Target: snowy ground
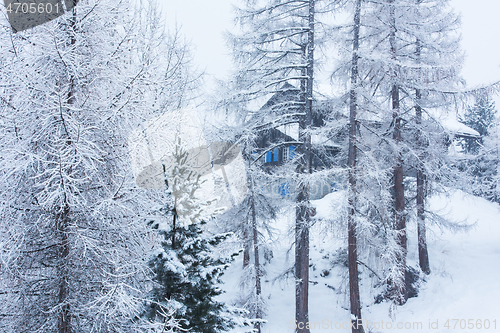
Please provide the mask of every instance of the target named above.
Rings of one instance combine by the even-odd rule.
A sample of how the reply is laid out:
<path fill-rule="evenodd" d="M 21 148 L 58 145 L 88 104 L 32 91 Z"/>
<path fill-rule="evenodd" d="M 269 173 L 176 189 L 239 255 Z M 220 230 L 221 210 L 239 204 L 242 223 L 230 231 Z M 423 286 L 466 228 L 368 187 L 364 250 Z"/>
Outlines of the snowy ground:
<path fill-rule="evenodd" d="M 475 225 L 468 233 L 454 233 L 432 225 L 427 232 L 431 272 L 422 286 L 418 297 L 409 299 L 406 305 L 391 310 L 390 303 L 373 304 L 377 293 L 366 278 L 361 288 L 363 309 L 362 314 L 364 319 L 372 324 L 372 329 L 365 332 L 500 332 L 500 220 L 500 205 L 456 191 L 450 194 L 437 196 L 430 200 L 430 210 L 450 220 Z M 331 268 L 331 254 L 344 243 L 339 234 L 324 224 L 318 224 L 312 229 L 311 236 L 310 306 L 310 323 L 316 327 L 310 332 L 350 332 L 348 302 L 346 297 L 347 277 L 342 269 L 331 269 L 329 275 L 324 276 L 323 270 Z M 262 291 L 267 303 L 266 323 L 263 327 L 263 332 L 270 333 L 294 332 L 294 285 L 292 279 L 272 281 L 293 264 L 293 249 L 287 254 L 290 247 L 292 216 L 284 216 L 275 224 L 279 232 L 272 241 L 274 257 L 266 269 L 267 273 Z M 242 264 L 240 256 L 224 276 L 226 293 L 224 300 L 236 299 Z M 342 199 L 338 191 L 316 202 L 318 216 L 327 216 L 335 213 L 335 202 Z M 409 244 L 408 262 L 413 265 L 417 264 L 416 231 L 410 227 L 408 232 Z"/>

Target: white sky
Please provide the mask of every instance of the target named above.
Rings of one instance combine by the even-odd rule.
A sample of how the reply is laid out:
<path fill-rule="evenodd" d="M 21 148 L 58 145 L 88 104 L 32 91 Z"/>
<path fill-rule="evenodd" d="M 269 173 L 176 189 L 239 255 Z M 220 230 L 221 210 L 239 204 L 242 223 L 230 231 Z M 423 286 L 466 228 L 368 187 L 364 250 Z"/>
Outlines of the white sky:
<path fill-rule="evenodd" d="M 172 29 L 177 25 L 181 26 L 181 31 L 194 48 L 194 55 L 197 66 L 209 75 L 213 75 L 220 79 L 229 74 L 231 66 L 231 59 L 229 53 L 223 34 L 227 30 L 231 30 L 234 16 L 232 8 L 232 4 L 235 0 L 158 0 L 163 6 L 163 13 L 166 19 L 167 26 Z"/>
<path fill-rule="evenodd" d="M 182 32 L 191 43 L 194 49 L 195 62 L 199 68 L 205 70 L 208 75 L 214 75 L 218 78 L 223 78 L 228 74 L 231 67 L 231 59 L 222 34 L 226 30 L 231 30 L 234 15 L 232 9 L 232 5 L 236 0 L 158 0 L 163 6 L 163 12 L 168 26 L 173 28 L 177 24 L 181 26 Z M 462 73 L 469 86 L 481 85 L 500 80 L 500 0 L 452 0 L 452 4 L 462 16 L 462 47 L 467 54 Z"/>

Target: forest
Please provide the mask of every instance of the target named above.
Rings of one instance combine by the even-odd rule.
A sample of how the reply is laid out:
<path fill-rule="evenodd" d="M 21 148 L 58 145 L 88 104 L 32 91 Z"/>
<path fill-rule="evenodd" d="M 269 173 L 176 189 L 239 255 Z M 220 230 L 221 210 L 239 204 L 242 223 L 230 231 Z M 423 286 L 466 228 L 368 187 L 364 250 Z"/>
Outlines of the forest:
<path fill-rule="evenodd" d="M 472 332 L 497 329 L 496 303 L 500 293 L 495 257 L 500 253 L 500 120 L 494 101 L 500 89 L 500 82 L 470 88 L 461 74 L 465 54 L 461 47 L 461 20 L 449 0 L 234 0 L 234 28 L 224 35 L 232 58 L 230 78 L 218 80 L 207 94 L 205 74 L 196 67 L 191 46 L 180 29 L 168 29 L 163 19 L 160 0 L 21 0 L 43 6 L 44 15 L 20 23 L 9 0 L 1 7 L 0 47 L 0 331 L 37 333 L 309 332 L 329 331 L 359 333 L 401 331 L 420 332 Z M 48 4 L 65 10 L 50 16 Z"/>

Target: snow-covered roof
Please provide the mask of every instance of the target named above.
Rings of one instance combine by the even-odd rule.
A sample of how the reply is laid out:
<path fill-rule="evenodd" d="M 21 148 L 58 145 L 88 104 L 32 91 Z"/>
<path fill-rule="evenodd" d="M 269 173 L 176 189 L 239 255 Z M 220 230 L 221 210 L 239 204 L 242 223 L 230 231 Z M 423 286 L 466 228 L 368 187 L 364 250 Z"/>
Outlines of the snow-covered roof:
<path fill-rule="evenodd" d="M 297 141 L 299 140 L 299 123 L 293 123 L 277 127 L 276 129 L 281 132 Z M 335 147 L 339 145 L 324 135 L 320 134 L 311 134 L 311 143 L 314 145 L 328 146 Z"/>
<path fill-rule="evenodd" d="M 299 141 L 299 124 L 297 123 L 290 123 L 292 124 L 283 125 L 276 128 L 277 130 L 294 139 L 295 140 Z"/>
<path fill-rule="evenodd" d="M 445 130 L 446 130 L 456 135 L 463 136 L 476 137 L 480 137 L 480 134 L 475 130 L 462 123 L 461 123 L 454 117 L 448 117 L 448 118 L 441 120 L 441 123 Z"/>

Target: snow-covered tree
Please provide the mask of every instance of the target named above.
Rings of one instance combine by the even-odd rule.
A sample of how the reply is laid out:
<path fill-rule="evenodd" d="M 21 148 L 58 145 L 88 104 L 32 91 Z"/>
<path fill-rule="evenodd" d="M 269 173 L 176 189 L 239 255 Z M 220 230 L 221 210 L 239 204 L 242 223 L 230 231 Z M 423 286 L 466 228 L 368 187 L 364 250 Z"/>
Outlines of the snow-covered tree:
<path fill-rule="evenodd" d="M 478 168 L 483 171 L 478 183 L 476 183 L 479 187 L 482 196 L 489 200 L 496 202 L 500 204 L 500 122 L 497 117 L 489 128 L 489 135 L 484 138 L 484 146 L 479 150 L 478 162 L 479 164 Z"/>
<path fill-rule="evenodd" d="M 463 138 L 461 144 L 466 153 L 477 154 L 483 144 L 483 138 L 489 135 L 489 129 L 494 123 L 497 111 L 496 112 L 495 104 L 489 97 L 485 91 L 478 93 L 474 106 L 469 106 L 466 110 L 464 116 L 459 120 L 464 124 L 477 131 L 481 136 L 481 138 Z"/>
<path fill-rule="evenodd" d="M 270 94 L 280 91 L 291 98 L 272 105 L 266 112 L 254 112 L 251 116 L 254 131 L 261 131 L 292 123 L 299 124 L 299 138 L 304 154 L 298 158 L 297 171 L 300 175 L 312 173 L 311 136 L 309 130 L 312 124 L 314 50 L 315 46 L 315 17 L 317 0 L 294 1 L 264 0 L 262 1 L 245 1 L 245 7 L 238 10 L 238 20 L 241 30 L 239 34 L 231 38 L 238 70 L 235 80 L 240 100 L 246 102 L 270 97 Z M 309 225 L 310 221 L 309 186 L 303 177 L 298 192 L 296 206 L 295 259 L 296 301 L 296 321 L 301 322 L 308 322 L 309 243 Z M 298 331 L 308 332 L 308 329 Z"/>
<path fill-rule="evenodd" d="M 235 301 L 237 306 L 248 311 L 248 317 L 252 320 L 255 330 L 259 333 L 264 318 L 266 318 L 266 301 L 262 293 L 262 281 L 266 275 L 265 265 L 271 260 L 273 248 L 269 241 L 273 236 L 273 223 L 280 208 L 290 203 L 275 197 L 275 192 L 266 190 L 276 185 L 275 175 L 267 173 L 262 167 L 264 151 L 258 147 L 257 142 L 261 133 L 255 130 L 256 125 L 254 119 L 246 116 L 252 111 L 241 109 L 230 82 L 230 87 L 226 86 L 221 87 L 221 92 L 214 102 L 212 115 L 220 116 L 212 128 L 207 132 L 212 141 L 221 141 L 234 142 L 240 147 L 245 164 L 248 193 L 242 202 L 216 218 L 217 224 L 221 232 L 232 232 L 237 240 L 237 247 L 243 247 L 242 269 L 239 294 Z"/>
<path fill-rule="evenodd" d="M 499 202 L 498 189 L 498 124 L 497 113 L 494 102 L 492 102 L 485 91 L 480 91 L 476 98 L 474 106 L 468 107 L 461 122 L 477 131 L 482 136 L 479 138 L 462 138 L 460 143 L 465 153 L 467 153 L 467 160 L 462 163 L 462 168 L 465 172 L 469 181 L 470 188 L 472 193 L 482 196 L 491 201 Z"/>
<path fill-rule="evenodd" d="M 202 182 L 199 174 L 193 171 L 186 162 L 190 155 L 183 147 L 180 138 L 175 147 L 175 151 L 173 155 L 175 165 L 171 173 L 166 175 L 168 190 L 172 195 L 171 203 L 159 210 L 166 219 L 156 220 L 149 222 L 160 234 L 163 238 L 160 249 L 154 253 L 149 261 L 150 266 L 155 275 L 154 279 L 155 285 L 150 295 L 146 308 L 146 316 L 153 321 L 158 321 L 163 313 L 174 311 L 174 317 L 178 319 L 180 326 L 180 331 L 186 330 L 194 332 L 216 332 L 225 331 L 233 327 L 234 323 L 227 315 L 227 309 L 224 303 L 216 301 L 215 297 L 223 293 L 219 286 L 221 282 L 220 278 L 236 253 L 229 257 L 216 257 L 216 246 L 231 235 L 231 233 L 220 234 L 212 236 L 205 229 L 206 221 L 211 216 L 204 216 L 203 206 L 210 205 L 211 202 L 200 203 L 197 199 Z M 177 210 L 182 208 L 189 222 L 183 226 L 178 223 L 179 218 Z"/>
<path fill-rule="evenodd" d="M 408 85 L 414 92 L 413 98 L 414 102 L 415 116 L 408 119 L 410 135 L 405 138 L 409 145 L 409 155 L 407 159 L 416 170 L 416 186 L 415 195 L 418 238 L 419 267 L 426 274 L 430 274 L 430 268 L 426 238 L 425 207 L 426 197 L 432 187 L 431 182 L 449 177 L 447 169 L 440 166 L 449 164 L 445 147 L 443 131 L 434 117 L 446 111 L 452 103 L 448 93 L 461 89 L 462 83 L 459 73 L 462 61 L 462 56 L 459 46 L 459 32 L 460 22 L 458 16 L 453 12 L 448 1 L 428 1 L 416 0 L 416 5 L 411 9 L 412 29 L 408 29 L 408 40 L 414 40 L 414 54 L 408 67 L 409 76 Z M 410 69 L 413 63 L 414 69 Z"/>
<path fill-rule="evenodd" d="M 354 18 L 352 32 L 352 56 L 350 72 L 350 81 L 351 89 L 349 95 L 349 131 L 348 154 L 348 179 L 349 183 L 348 198 L 348 254 L 349 276 L 349 288 L 351 321 L 355 326 L 351 328 L 353 333 L 364 333 L 363 327 L 358 327 L 358 320 L 362 320 L 361 313 L 361 306 L 359 289 L 359 285 L 357 233 L 356 208 L 357 204 L 357 185 L 358 181 L 357 164 L 358 160 L 357 156 L 358 124 L 357 114 L 358 110 L 358 79 L 359 45 L 360 39 L 362 0 L 356 0 L 353 15 Z"/>
<path fill-rule="evenodd" d="M 247 169 L 248 185 L 249 190 L 247 196 L 243 202 L 232 210 L 226 213 L 221 221 L 227 226 L 237 226 L 236 234 L 240 233 L 244 246 L 243 268 L 240 285 L 241 289 L 241 295 L 238 300 L 238 304 L 249 312 L 249 317 L 255 320 L 254 326 L 257 332 L 261 331 L 262 320 L 266 314 L 266 303 L 262 293 L 262 281 L 266 276 L 265 266 L 272 254 L 272 248 L 268 242 L 273 236 L 272 222 L 276 221 L 276 213 L 283 204 L 279 202 L 268 193 L 263 193 L 260 189 L 265 187 L 266 179 L 272 178 L 261 169 L 259 164 L 251 164 L 255 161 L 249 153 L 246 157 L 248 165 Z"/>
<path fill-rule="evenodd" d="M 357 155 L 356 167 L 357 183 L 355 214 L 359 220 L 357 224 L 361 246 L 372 250 L 385 260 L 385 278 L 390 284 L 390 294 L 395 304 L 404 304 L 406 300 L 406 225 L 409 221 L 413 196 L 411 175 L 417 173 L 417 197 L 419 233 L 425 233 L 424 222 L 424 180 L 443 179 L 442 165 L 446 150 L 443 143 L 444 133 L 436 118 L 437 114 L 445 109 L 450 101 L 447 96 L 458 90 L 460 80 L 457 74 L 460 67 L 460 54 L 458 50 L 458 21 L 446 1 L 388 0 L 375 2 L 362 1 L 357 58 L 353 56 L 353 34 L 351 29 L 348 35 L 340 34 L 341 54 L 344 60 L 333 76 L 343 82 L 354 82 L 351 93 L 356 99 L 356 118 L 351 120 L 351 126 L 357 125 L 356 149 Z M 354 14 L 357 1 L 347 1 L 347 8 Z M 419 236 L 419 243 L 424 251 L 425 237 Z M 356 80 L 352 80 L 352 69 L 356 63 Z"/>
<path fill-rule="evenodd" d="M 145 2 L 140 6 L 128 1 L 90 1 L 82 1 L 68 13 L 53 21 L 26 31 L 14 34 L 5 19 L 1 20 L 0 43 L 2 70 L 0 75 L 1 139 L 0 177 L 1 181 L 0 235 L 1 277 L 2 282 L 0 326 L 4 332 L 129 332 L 139 329 L 147 330 L 149 323 L 132 321 L 140 311 L 142 300 L 149 286 L 149 270 L 145 262 L 150 232 L 138 217 L 147 212 L 162 198 L 137 188 L 133 182 L 128 154 L 127 138 L 132 129 L 156 112 L 162 112 L 174 103 L 185 103 L 192 82 L 189 72 L 186 50 L 179 40 L 166 34 L 160 23 L 154 2 Z"/>
<path fill-rule="evenodd" d="M 149 264 L 155 275 L 154 281 L 155 285 L 150 295 L 146 308 L 146 316 L 154 322 L 162 319 L 162 313 L 170 313 L 179 323 L 179 332 L 187 330 L 191 332 L 217 332 L 226 331 L 233 327 L 234 323 L 231 318 L 224 303 L 218 302 L 214 298 L 223 292 L 218 285 L 222 282 L 220 278 L 232 259 L 233 258 L 214 258 L 214 248 L 227 238 L 229 234 L 210 236 L 203 229 L 206 222 L 199 222 L 186 227 L 174 228 L 168 230 L 159 230 L 163 237 L 162 248 L 152 255 Z M 165 213 L 172 213 L 175 220 L 175 209 L 165 210 Z"/>

